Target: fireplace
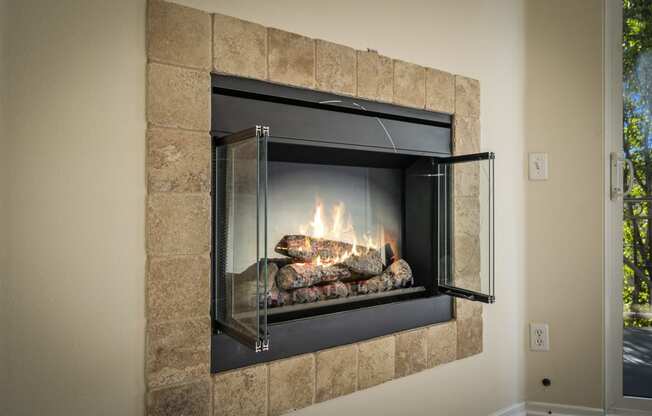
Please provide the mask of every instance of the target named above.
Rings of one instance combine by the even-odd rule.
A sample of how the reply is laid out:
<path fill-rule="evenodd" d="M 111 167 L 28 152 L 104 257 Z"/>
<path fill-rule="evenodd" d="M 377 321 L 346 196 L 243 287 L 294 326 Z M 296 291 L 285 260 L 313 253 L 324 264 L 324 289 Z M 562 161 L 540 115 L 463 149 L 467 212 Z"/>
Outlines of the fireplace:
<path fill-rule="evenodd" d="M 452 319 L 454 315 L 451 295 L 485 303 L 493 303 L 493 153 L 483 153 L 452 156 L 451 139 L 453 116 L 230 76 L 212 75 L 213 192 L 212 303 L 213 328 L 211 369 L 216 372 L 327 348 Z"/>

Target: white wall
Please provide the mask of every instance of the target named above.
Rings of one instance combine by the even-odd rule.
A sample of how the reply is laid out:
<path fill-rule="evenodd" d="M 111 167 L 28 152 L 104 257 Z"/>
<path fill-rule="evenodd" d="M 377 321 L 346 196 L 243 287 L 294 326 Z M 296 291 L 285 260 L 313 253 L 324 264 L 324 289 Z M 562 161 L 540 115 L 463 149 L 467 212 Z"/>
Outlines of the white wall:
<path fill-rule="evenodd" d="M 603 170 L 602 141 L 602 51 L 601 1 L 597 0 L 548 0 L 528 2 L 526 12 L 527 42 L 525 138 L 528 151 L 549 153 L 550 180 L 546 182 L 530 182 L 527 187 L 527 302 L 528 320 L 550 324 L 551 350 L 545 353 L 527 352 L 527 400 L 599 407 L 602 403 L 602 242 L 603 238 L 602 209 Z M 542 377 L 550 377 L 553 385 L 545 390 L 541 384 Z"/>
<path fill-rule="evenodd" d="M 130 1 L 19 1 L 11 1 L 7 13 L 9 40 L 6 61 L 8 67 L 7 122 L 2 131 L 7 135 L 10 179 L 9 218 L 8 332 L 0 334 L 8 342 L 10 390 L 8 415 L 142 415 L 144 406 L 144 284 L 145 118 L 144 114 L 145 56 L 145 3 Z"/>
<path fill-rule="evenodd" d="M 265 1 L 249 0 L 186 0 L 177 2 L 201 9 L 221 13 L 362 49 L 373 48 L 385 55 L 477 78 L 482 86 L 483 149 L 496 151 L 497 157 L 496 179 L 497 279 L 497 303 L 485 309 L 485 351 L 482 355 L 391 382 L 384 385 L 302 410 L 297 415 L 369 414 L 386 415 L 485 415 L 524 399 L 524 302 L 525 182 L 523 174 L 524 137 L 525 49 L 524 3 L 518 0 L 484 1 L 463 0 L 449 1 L 420 1 L 332 0 L 325 2 L 308 2 L 300 0 Z"/>
<path fill-rule="evenodd" d="M 482 415 L 525 399 L 525 302 L 527 293 L 528 318 L 551 322 L 553 352 L 529 356 L 528 399 L 596 405 L 595 374 L 600 318 L 599 284 L 600 205 L 600 85 L 595 83 L 599 67 L 599 0 L 524 2 L 520 0 L 397 1 L 393 2 L 332 0 L 327 2 L 239 0 L 183 0 L 185 4 L 364 49 L 369 46 L 386 55 L 478 78 L 482 83 L 483 149 L 496 151 L 497 303 L 485 309 L 485 354 L 302 410 L 301 415 L 397 414 L 414 415 Z M 7 286 L 9 330 L 1 335 L 8 342 L 11 415 L 53 414 L 140 415 L 143 407 L 144 303 L 144 145 L 145 3 L 140 1 L 67 0 L 55 2 L 13 1 L 8 10 L 7 119 L 2 129 L 9 141 L 6 153 L 10 175 L 7 236 L 10 242 Z M 551 181 L 539 184 L 525 183 L 524 158 L 527 148 L 551 153 Z M 543 395 L 535 386 L 543 374 L 553 377 L 553 388 Z"/>

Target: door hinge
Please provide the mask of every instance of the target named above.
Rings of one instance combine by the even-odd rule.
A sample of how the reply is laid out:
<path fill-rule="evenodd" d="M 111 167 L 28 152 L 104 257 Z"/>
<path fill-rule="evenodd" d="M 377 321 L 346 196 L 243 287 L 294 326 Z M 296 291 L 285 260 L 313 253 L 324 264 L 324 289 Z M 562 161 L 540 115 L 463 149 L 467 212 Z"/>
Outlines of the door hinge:
<path fill-rule="evenodd" d="M 255 349 L 256 353 L 268 351 L 270 342 L 269 343 L 269 338 L 264 338 L 264 339 L 256 341 L 256 347 Z"/>

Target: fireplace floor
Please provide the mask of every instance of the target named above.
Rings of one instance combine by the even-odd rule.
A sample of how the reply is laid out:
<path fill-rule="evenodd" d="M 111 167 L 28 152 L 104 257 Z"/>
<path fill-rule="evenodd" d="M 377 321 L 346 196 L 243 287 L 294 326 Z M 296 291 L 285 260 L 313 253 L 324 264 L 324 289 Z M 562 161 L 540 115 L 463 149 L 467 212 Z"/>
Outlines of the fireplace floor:
<path fill-rule="evenodd" d="M 398 288 L 390 291 L 353 296 L 353 297 L 330 299 L 312 303 L 295 304 L 291 305 L 272 308 L 269 308 L 267 314 L 271 316 L 277 315 L 282 313 L 295 312 L 306 310 L 312 310 L 325 307 L 344 304 L 348 305 L 370 300 L 419 293 L 426 291 L 425 287 L 419 286 L 421 287 Z"/>

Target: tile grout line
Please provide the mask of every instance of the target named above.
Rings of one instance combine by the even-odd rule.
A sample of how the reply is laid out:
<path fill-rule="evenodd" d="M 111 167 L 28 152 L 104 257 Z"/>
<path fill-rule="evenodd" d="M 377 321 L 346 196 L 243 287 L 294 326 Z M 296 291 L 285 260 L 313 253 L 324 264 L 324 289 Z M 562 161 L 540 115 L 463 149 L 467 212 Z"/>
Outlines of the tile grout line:
<path fill-rule="evenodd" d="M 148 57 L 147 65 L 153 64 L 180 69 L 189 70 L 191 71 L 205 73 L 207 69 L 206 67 L 190 66 L 179 63 L 167 61 L 155 58 Z M 208 72 L 211 72 L 211 64 L 208 67 Z M 212 42 L 211 45 L 212 47 Z M 212 53 L 211 56 L 212 58 Z"/>

